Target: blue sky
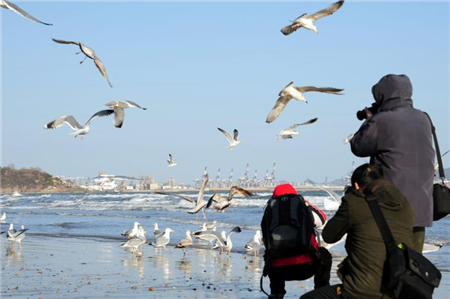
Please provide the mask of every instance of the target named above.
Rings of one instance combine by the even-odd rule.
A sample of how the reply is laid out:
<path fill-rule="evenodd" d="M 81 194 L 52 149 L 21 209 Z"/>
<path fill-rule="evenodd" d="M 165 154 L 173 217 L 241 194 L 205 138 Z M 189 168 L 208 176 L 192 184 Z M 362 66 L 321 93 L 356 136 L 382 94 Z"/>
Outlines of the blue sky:
<path fill-rule="evenodd" d="M 31 22 L 10 11 L 1 9 L 1 166 L 13 163 L 18 167 L 39 167 L 52 174 L 71 176 L 94 176 L 101 170 L 107 173 L 126 175 L 153 174 L 157 181 L 164 181 L 169 177 L 189 183 L 201 175 L 205 166 L 214 177 L 219 167 L 224 179 L 234 167 L 235 178 L 243 175 L 245 164 L 249 162 L 251 177 L 257 168 L 260 177 L 277 162 L 277 179 L 302 181 L 307 177 L 319 182 L 343 177 L 350 169 L 353 160 L 358 165 L 367 160 L 354 157 L 348 145 L 342 145 L 343 138 L 357 130 L 362 123 L 355 118 L 356 111 L 372 104 L 371 87 L 385 74 L 408 74 L 413 84 L 414 107 L 428 112 L 435 123 L 442 152 L 450 148 L 449 139 L 449 2 L 362 2 L 348 1 L 333 15 L 316 22 L 320 34 L 301 29 L 286 37 L 279 30 L 304 12 L 313 13 L 327 6 L 331 2 L 186 2 L 55 2 L 15 2 L 38 19 L 55 25 L 50 27 Z M 72 115 L 82 124 L 94 113 L 107 107 L 103 105 L 112 100 L 132 100 L 149 110 L 128 109 L 122 130 L 114 128 L 111 117 L 93 120 L 90 133 L 81 141 L 68 135 L 72 130 L 67 126 L 54 130 L 44 130 L 43 125 L 62 115 Z M 298 86 L 336 87 L 345 89 L 343 97 L 310 92 L 305 95 L 309 103 L 291 101 L 284 112 L 270 125 L 264 121 L 278 97 L 278 92 L 291 80 Z M 93 48 L 104 64 L 114 88 L 110 88 L 90 59 L 79 65 L 83 57 L 75 54 L 77 46 L 55 44 L 50 38 L 79 41 Z M 299 127 L 300 135 L 291 140 L 277 141 L 275 136 L 280 130 L 315 117 L 320 118 L 314 125 Z M 227 142 L 217 127 L 230 131 L 238 128 L 242 143 L 232 151 L 227 150 Z M 173 154 L 177 167 L 167 168 L 168 153 Z M 449 168 L 450 161 L 447 156 L 443 163 Z"/>

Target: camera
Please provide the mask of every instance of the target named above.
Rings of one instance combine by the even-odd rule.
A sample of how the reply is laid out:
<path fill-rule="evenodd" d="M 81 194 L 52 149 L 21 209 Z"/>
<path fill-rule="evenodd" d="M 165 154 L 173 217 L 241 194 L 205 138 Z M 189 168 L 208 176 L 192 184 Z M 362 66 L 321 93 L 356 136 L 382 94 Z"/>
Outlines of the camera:
<path fill-rule="evenodd" d="M 372 103 L 372 106 L 369 108 L 368 108 L 367 107 L 359 111 L 357 111 L 356 115 L 358 119 L 358 120 L 363 121 L 361 120 L 367 119 L 367 114 L 365 109 L 367 108 L 369 110 L 373 115 L 377 113 L 379 108 L 377 103 Z"/>

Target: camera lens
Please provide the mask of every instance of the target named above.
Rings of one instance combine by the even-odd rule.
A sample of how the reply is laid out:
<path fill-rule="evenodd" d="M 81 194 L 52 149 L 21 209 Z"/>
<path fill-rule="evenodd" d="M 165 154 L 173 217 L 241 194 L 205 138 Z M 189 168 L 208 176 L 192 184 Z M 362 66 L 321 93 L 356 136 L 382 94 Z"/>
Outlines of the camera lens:
<path fill-rule="evenodd" d="M 356 115 L 357 119 L 361 121 L 367 118 L 366 112 L 365 109 L 363 110 L 357 111 Z"/>

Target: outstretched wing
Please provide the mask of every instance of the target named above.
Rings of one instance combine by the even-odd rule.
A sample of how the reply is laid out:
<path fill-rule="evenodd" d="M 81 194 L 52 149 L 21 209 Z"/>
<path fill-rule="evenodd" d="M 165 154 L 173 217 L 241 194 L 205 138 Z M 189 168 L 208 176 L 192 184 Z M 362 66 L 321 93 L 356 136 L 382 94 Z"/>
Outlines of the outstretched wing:
<path fill-rule="evenodd" d="M 107 81 L 111 88 L 112 87 L 113 87 L 110 82 L 105 68 L 103 63 L 101 61 L 97 56 L 94 56 L 94 62 L 97 67 L 103 76 Z"/>
<path fill-rule="evenodd" d="M 253 196 L 254 194 L 242 188 L 237 186 L 233 186 L 230 190 L 229 196 L 228 199 L 230 202 L 235 195 L 239 195 L 247 198 L 248 197 Z"/>
<path fill-rule="evenodd" d="M 225 199 L 219 194 L 217 193 L 210 197 L 210 198 L 207 203 L 206 208 L 209 208 L 212 204 L 214 202 L 218 203 L 222 201 L 223 200 Z"/>
<path fill-rule="evenodd" d="M 4 0 L 2 1 L 7 8 L 15 12 L 25 18 L 37 23 L 40 23 L 48 26 L 52 26 L 53 24 L 43 22 L 37 19 L 19 7 L 13 3 L 7 0 Z"/>
<path fill-rule="evenodd" d="M 289 96 L 280 96 L 275 105 L 269 113 L 267 117 L 266 122 L 269 123 L 273 122 L 281 113 L 285 108 L 287 104 L 292 98 Z"/>
<path fill-rule="evenodd" d="M 69 125 L 73 130 L 78 130 L 82 128 L 82 127 L 76 120 L 73 116 L 62 116 L 58 118 L 49 123 L 44 126 L 45 129 L 56 129 L 60 127 L 65 124 Z"/>
<path fill-rule="evenodd" d="M 342 201 L 340 196 L 333 191 L 333 190 L 319 186 L 318 186 L 320 189 L 326 192 L 340 205 Z"/>
<path fill-rule="evenodd" d="M 58 39 L 56 39 L 52 38 L 53 41 L 57 43 L 64 44 L 72 44 L 80 46 L 80 43 L 78 42 L 70 41 L 66 41 Z"/>
<path fill-rule="evenodd" d="M 312 86 L 305 86 L 303 87 L 294 87 L 296 90 L 302 93 L 307 92 L 313 91 L 316 92 L 321 92 L 325 93 L 336 94 L 340 95 L 343 93 L 339 93 L 345 89 L 342 89 L 334 88 L 330 87 L 320 88 Z"/>
<path fill-rule="evenodd" d="M 131 101 L 123 101 L 127 103 L 128 103 L 129 107 L 134 108 L 139 108 L 145 110 L 147 110 L 147 108 L 144 108 L 140 106 L 136 103 Z"/>
<path fill-rule="evenodd" d="M 306 122 L 299 124 L 295 124 L 289 127 L 288 130 L 291 129 L 293 129 L 297 127 L 302 125 L 306 125 L 311 124 L 317 121 L 318 119 L 319 118 L 314 118 Z"/>
<path fill-rule="evenodd" d="M 195 204 L 197 202 L 191 198 L 184 196 L 181 195 L 168 193 L 160 191 L 156 191 L 153 193 L 164 195 L 170 196 L 177 197 L 181 198 L 187 201 Z"/>
<path fill-rule="evenodd" d="M 319 19 L 330 15 L 337 11 L 343 4 L 345 0 L 341 0 L 330 5 L 326 8 L 315 13 L 309 16 L 315 20 L 317 20 Z"/>
<path fill-rule="evenodd" d="M 204 192 L 206 188 L 207 184 L 209 180 L 209 176 L 206 172 L 205 176 L 205 180 L 204 180 L 200 190 L 198 196 L 196 203 L 196 207 L 187 213 L 194 214 L 196 213 L 206 206 L 207 204 L 203 198 Z"/>
<path fill-rule="evenodd" d="M 124 109 L 119 107 L 115 107 L 114 110 L 114 124 L 116 128 L 121 128 L 123 124 L 125 115 L 125 113 Z"/>
<path fill-rule="evenodd" d="M 222 132 L 230 143 L 234 141 L 233 136 L 232 138 L 231 134 L 224 130 L 220 128 L 216 128 L 221 132 Z"/>
<path fill-rule="evenodd" d="M 171 164 L 173 163 L 173 158 L 171 154 L 169 154 L 169 158 L 168 163 Z"/>
<path fill-rule="evenodd" d="M 113 109 L 105 109 L 107 110 L 102 110 L 98 112 L 91 116 L 91 118 L 86 122 L 85 126 L 88 126 L 92 120 L 98 117 L 108 116 L 115 112 L 114 111 Z"/>
<path fill-rule="evenodd" d="M 234 134 L 233 138 L 236 142 L 238 139 L 239 133 L 237 129 L 234 129 Z"/>
<path fill-rule="evenodd" d="M 217 231 L 211 230 L 207 230 L 205 231 L 199 231 L 192 234 L 192 235 L 197 237 L 202 236 L 211 236 L 218 240 L 219 243 L 223 246 L 227 245 L 226 244 L 226 240 L 222 238 L 222 237 Z"/>

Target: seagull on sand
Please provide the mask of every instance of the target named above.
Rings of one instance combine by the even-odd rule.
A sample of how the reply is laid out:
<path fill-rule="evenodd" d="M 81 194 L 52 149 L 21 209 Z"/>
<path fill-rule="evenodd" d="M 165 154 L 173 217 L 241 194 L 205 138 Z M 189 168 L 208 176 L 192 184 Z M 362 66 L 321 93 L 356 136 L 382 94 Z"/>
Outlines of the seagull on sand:
<path fill-rule="evenodd" d="M 19 7 L 13 3 L 7 0 L 0 0 L 0 6 L 3 8 L 8 9 L 20 15 L 25 18 L 34 22 L 43 24 L 48 26 L 52 26 L 52 24 L 43 22 L 37 19 Z"/>
<path fill-rule="evenodd" d="M 255 258 L 257 254 L 261 248 L 263 243 L 262 241 L 261 230 L 258 229 L 252 239 L 248 242 L 246 244 L 244 247 L 246 251 L 250 253 L 253 252 L 255 256 Z"/>
<path fill-rule="evenodd" d="M 191 237 L 192 236 L 197 239 L 206 241 L 210 243 L 211 245 L 215 238 L 213 235 L 202 235 L 198 233 L 206 231 L 208 230 L 211 230 L 216 231 L 218 227 L 214 226 L 210 228 L 209 229 L 207 223 L 203 223 L 202 227 L 201 229 L 191 233 Z"/>
<path fill-rule="evenodd" d="M 1 217 L 0 220 L 0 222 L 5 222 L 6 220 L 6 212 L 4 212 Z"/>
<path fill-rule="evenodd" d="M 114 109 L 114 124 L 116 128 L 121 128 L 123 124 L 125 115 L 125 113 L 124 109 L 129 108 L 138 108 L 143 110 L 147 110 L 147 108 L 143 108 L 138 105 L 138 104 L 131 101 L 113 101 L 106 104 L 105 105 L 112 109 Z"/>
<path fill-rule="evenodd" d="M 282 130 L 277 136 L 277 140 L 282 139 L 292 139 L 293 137 L 293 135 L 299 135 L 299 132 L 296 131 L 295 128 L 302 125 L 306 125 L 311 124 L 317 121 L 318 119 L 317 117 L 306 122 L 299 124 L 295 124 L 286 129 Z"/>
<path fill-rule="evenodd" d="M 169 155 L 169 160 L 167 160 L 168 164 L 167 168 L 168 167 L 172 167 L 177 165 L 177 164 L 173 162 L 173 157 L 170 153 Z"/>
<path fill-rule="evenodd" d="M 220 128 L 217 128 L 218 130 L 224 134 L 227 139 L 229 143 L 229 145 L 228 149 L 231 150 L 236 146 L 241 143 L 241 140 L 238 140 L 238 137 L 239 133 L 237 129 L 234 129 L 234 134 L 232 138 L 231 134 L 224 130 Z"/>
<path fill-rule="evenodd" d="M 269 123 L 273 122 L 285 108 L 289 101 L 293 98 L 297 100 L 302 101 L 308 103 L 303 95 L 303 93 L 312 91 L 316 92 L 320 92 L 334 94 L 340 94 L 343 89 L 332 88 L 328 87 L 324 88 L 320 88 L 312 86 L 298 87 L 294 87 L 294 82 L 290 82 L 287 86 L 282 89 L 279 94 L 279 97 L 275 105 L 272 109 L 267 117 L 266 122 Z"/>
<path fill-rule="evenodd" d="M 333 190 L 319 186 L 317 187 L 319 188 L 327 193 L 331 198 L 331 200 L 327 198 L 324 199 L 324 209 L 327 210 L 337 210 L 341 204 L 342 201 L 340 196 L 333 191 Z"/>
<path fill-rule="evenodd" d="M 306 29 L 311 30 L 318 34 L 318 30 L 314 24 L 314 22 L 321 18 L 331 15 L 339 9 L 343 4 L 345 0 L 341 0 L 328 6 L 328 7 L 317 12 L 309 16 L 307 13 L 302 14 L 301 16 L 294 20 L 292 24 L 285 27 L 280 30 L 284 35 L 288 35 L 302 27 Z"/>
<path fill-rule="evenodd" d="M 12 247 L 14 243 L 15 242 L 19 243 L 19 247 L 22 248 L 21 243 L 25 236 L 25 232 L 29 229 L 25 229 L 23 225 L 22 225 L 20 230 L 16 231 L 14 228 L 12 223 L 10 223 L 9 229 L 6 233 L 6 236 L 8 240 L 12 242 Z"/>
<path fill-rule="evenodd" d="M 129 230 L 123 232 L 121 235 L 127 237 L 128 239 L 132 239 L 132 238 L 136 237 L 139 231 L 139 229 L 141 226 L 142 225 L 138 222 L 135 222 L 133 228 Z"/>
<path fill-rule="evenodd" d="M 223 197 L 218 193 L 214 194 L 208 201 L 206 207 L 209 208 L 213 203 L 213 207 L 217 210 L 215 211 L 220 211 L 224 212 L 226 208 L 230 206 L 232 204 L 233 200 L 233 196 L 238 195 L 242 196 L 247 198 L 254 195 L 254 194 L 240 187 L 236 186 L 232 186 L 229 192 L 228 197 Z"/>
<path fill-rule="evenodd" d="M 75 53 L 78 54 L 83 53 L 86 57 L 79 63 L 82 64 L 85 60 L 87 58 L 93 59 L 96 66 L 99 70 L 102 75 L 107 81 L 111 88 L 112 87 L 113 87 L 110 82 L 106 71 L 105 67 L 92 48 L 85 46 L 82 42 L 67 41 L 53 38 L 52 40 L 57 43 L 64 44 L 72 44 L 76 45 L 80 48 L 80 52 Z"/>
<path fill-rule="evenodd" d="M 178 248 L 182 248 L 183 252 L 186 257 L 187 254 L 187 250 L 186 252 L 185 248 L 190 247 L 192 247 L 193 243 L 193 241 L 191 237 L 191 232 L 192 231 L 188 230 L 186 232 L 186 238 L 181 240 L 175 247 Z"/>
<path fill-rule="evenodd" d="M 160 234 L 162 235 L 157 236 L 154 242 L 150 243 L 150 245 L 152 245 L 158 248 L 160 247 L 164 247 L 165 250 L 165 246 L 170 242 L 170 233 L 175 231 L 169 228 L 166 228 L 164 233 Z"/>
<path fill-rule="evenodd" d="M 75 132 L 69 134 L 74 135 L 75 139 L 78 135 L 82 135 L 82 141 L 84 135 L 88 134 L 90 129 L 89 126 L 92 120 L 99 117 L 107 116 L 115 112 L 109 109 L 107 110 L 102 110 L 96 113 L 88 120 L 84 126 L 80 125 L 73 116 L 62 116 L 45 125 L 44 124 L 44 129 L 56 129 L 66 124 L 70 126 Z"/>
<path fill-rule="evenodd" d="M 125 243 L 124 243 L 120 246 L 123 247 L 131 248 L 136 255 L 137 256 L 143 255 L 138 250 L 140 246 L 144 245 L 146 243 L 146 239 L 145 235 L 146 231 L 145 232 L 142 226 L 139 226 L 137 234 L 132 238 Z"/>
<path fill-rule="evenodd" d="M 226 238 L 225 239 L 224 233 L 220 234 L 216 231 L 206 230 L 208 231 L 201 231 L 197 234 L 202 235 L 209 235 L 214 236 L 215 240 L 216 238 L 219 243 L 219 246 L 220 254 L 225 251 L 229 254 L 230 250 L 231 252 L 232 246 L 231 235 L 234 233 L 239 233 L 241 232 L 241 228 L 237 226 L 232 229 Z"/>
<path fill-rule="evenodd" d="M 155 237 L 160 235 L 163 234 L 163 231 L 160 231 L 157 223 L 155 221 L 154 225 L 154 229 L 153 233 Z"/>
<path fill-rule="evenodd" d="M 195 206 L 194 208 L 188 211 L 188 213 L 192 214 L 196 214 L 201 210 L 203 214 L 205 219 L 207 218 L 205 214 L 204 209 L 208 202 L 204 200 L 203 195 L 209 180 L 209 175 L 207 174 L 206 173 L 205 178 L 198 195 L 197 200 L 195 200 L 189 197 L 176 194 L 172 194 L 158 191 L 154 193 L 165 195 L 177 197 L 181 198 L 189 202 L 194 204 Z M 198 219 L 198 214 L 197 216 L 197 221 Z"/>

